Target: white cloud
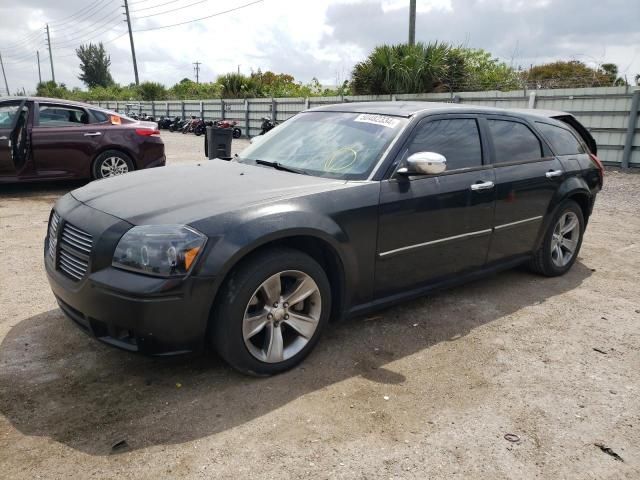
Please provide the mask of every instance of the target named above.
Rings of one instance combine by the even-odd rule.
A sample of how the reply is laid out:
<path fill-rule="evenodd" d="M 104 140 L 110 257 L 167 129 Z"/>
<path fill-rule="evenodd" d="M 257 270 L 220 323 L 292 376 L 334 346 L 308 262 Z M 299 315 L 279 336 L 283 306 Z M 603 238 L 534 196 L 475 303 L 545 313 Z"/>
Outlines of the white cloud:
<path fill-rule="evenodd" d="M 199 22 L 177 27 L 134 34 L 141 81 L 150 80 L 172 85 L 184 77 L 194 78 L 192 61 L 201 61 L 201 81 L 212 81 L 219 74 L 240 69 L 244 73 L 260 68 L 293 74 L 298 80 L 309 81 L 314 75 L 327 84 L 334 84 L 348 77 L 353 65 L 364 57 L 377 43 L 406 41 L 409 0 L 265 0 L 257 5 Z M 589 9 L 575 7 L 582 4 L 577 0 L 418 0 L 418 39 L 423 41 L 442 40 L 486 49 L 507 60 L 514 56 L 516 62 L 523 65 L 579 55 L 587 62 L 613 61 L 632 78 L 640 69 L 640 52 L 638 47 L 640 8 L 618 0 L 619 5 L 592 4 Z M 74 49 L 81 41 L 110 41 L 127 31 L 119 16 L 121 0 L 66 0 L 62 2 L 47 0 L 22 0 L 18 5 L 0 6 L 0 48 L 5 62 L 10 89 L 24 88 L 33 92 L 37 81 L 36 50 L 41 53 L 43 80 L 51 77 L 44 40 L 43 23 L 51 22 L 53 54 L 57 80 L 71 86 L 81 86 Z M 167 0 L 130 0 L 134 31 L 191 20 L 245 4 L 250 0 L 209 1 L 167 14 L 141 19 L 137 18 L 191 4 L 196 0 L 180 0 L 168 5 L 150 8 Z M 112 58 L 112 72 L 117 83 L 128 84 L 134 80 L 128 36 L 104 44 Z M 90 9 L 97 13 L 84 23 L 64 18 L 83 18 L 75 12 Z"/>

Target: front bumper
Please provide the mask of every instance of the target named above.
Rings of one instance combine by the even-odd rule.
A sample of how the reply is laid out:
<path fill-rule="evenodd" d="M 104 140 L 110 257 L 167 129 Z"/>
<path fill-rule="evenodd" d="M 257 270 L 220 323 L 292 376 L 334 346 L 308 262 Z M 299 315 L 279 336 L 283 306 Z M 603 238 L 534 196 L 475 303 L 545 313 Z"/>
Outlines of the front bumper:
<path fill-rule="evenodd" d="M 45 239 L 44 260 L 48 281 L 62 311 L 86 333 L 106 343 L 128 350 L 157 355 L 184 353 L 201 349 L 204 343 L 212 300 L 212 278 L 189 276 L 185 278 L 156 278 L 117 269 L 111 266 L 110 258 L 120 235 L 131 226 L 122 225 L 122 221 L 87 206 L 70 198 L 66 197 L 57 203 L 56 209 L 63 220 L 85 229 L 93 235 L 95 242 L 87 273 L 81 280 L 74 280 L 56 267 L 56 260 L 49 255 L 49 238 Z"/>

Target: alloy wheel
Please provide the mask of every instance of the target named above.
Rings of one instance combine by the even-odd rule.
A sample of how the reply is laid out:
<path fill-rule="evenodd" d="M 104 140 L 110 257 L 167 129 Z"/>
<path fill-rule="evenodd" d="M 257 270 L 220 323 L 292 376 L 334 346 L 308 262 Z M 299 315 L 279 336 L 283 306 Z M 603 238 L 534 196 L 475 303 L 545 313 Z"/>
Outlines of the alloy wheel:
<path fill-rule="evenodd" d="M 113 156 L 105 159 L 102 163 L 100 167 L 101 177 L 106 178 L 124 174 L 128 172 L 129 170 L 127 163 L 123 158 Z"/>
<path fill-rule="evenodd" d="M 580 234 L 580 223 L 576 214 L 569 210 L 560 216 L 554 228 L 551 239 L 551 258 L 554 265 L 560 268 L 564 267 L 572 260 L 578 246 Z"/>
<path fill-rule="evenodd" d="M 255 358 L 265 363 L 276 363 L 288 360 L 302 350 L 312 338 L 317 329 L 322 311 L 322 301 L 319 288 L 314 279 L 302 271 L 290 270 L 277 273 L 266 280 L 256 289 L 245 310 L 242 327 L 243 336 L 246 347 Z"/>

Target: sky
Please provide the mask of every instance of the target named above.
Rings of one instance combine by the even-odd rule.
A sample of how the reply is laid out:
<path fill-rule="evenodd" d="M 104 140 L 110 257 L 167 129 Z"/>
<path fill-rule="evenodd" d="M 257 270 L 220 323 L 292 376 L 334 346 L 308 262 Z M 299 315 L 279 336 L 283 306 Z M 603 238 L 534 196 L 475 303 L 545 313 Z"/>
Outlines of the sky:
<path fill-rule="evenodd" d="M 195 79 L 193 62 L 201 62 L 200 81 L 214 81 L 217 75 L 238 70 L 246 74 L 257 69 L 288 73 L 306 83 L 316 76 L 324 86 L 336 85 L 349 78 L 353 65 L 364 58 L 378 44 L 405 42 L 408 35 L 408 0 L 163 0 L 129 0 L 140 81 L 157 81 L 169 86 L 186 77 Z M 640 70 L 640 0 L 417 0 L 416 41 L 442 41 L 488 50 L 496 57 L 517 68 L 558 60 L 581 60 L 591 66 L 607 63 L 617 63 L 620 74 L 632 80 Z M 122 0 L 21 0 L 17 2 L 4 1 L 0 8 L 0 48 L 10 92 L 25 89 L 27 93 L 34 92 L 38 79 L 36 51 L 40 51 L 42 80 L 51 80 L 51 71 L 44 28 L 49 23 L 56 80 L 70 87 L 82 87 L 75 48 L 82 43 L 103 41 L 112 62 L 111 72 L 116 82 L 127 85 L 135 80 Z M 0 93 L 5 94 L 4 84 L 0 78 Z M 191 21 L 206 16 L 213 16 L 205 20 Z M 185 25 L 163 28 L 180 22 Z"/>

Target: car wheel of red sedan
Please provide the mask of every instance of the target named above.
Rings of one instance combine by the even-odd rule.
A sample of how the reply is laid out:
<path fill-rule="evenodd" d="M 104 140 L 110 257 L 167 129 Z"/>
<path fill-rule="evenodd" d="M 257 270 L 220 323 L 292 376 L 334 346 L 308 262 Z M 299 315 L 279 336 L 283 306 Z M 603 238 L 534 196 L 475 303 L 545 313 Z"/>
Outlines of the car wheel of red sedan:
<path fill-rule="evenodd" d="M 129 156 L 119 151 L 111 150 L 104 152 L 97 157 L 94 163 L 93 170 L 93 175 L 94 179 L 102 179 L 124 174 L 134 170 L 132 161 Z"/>

